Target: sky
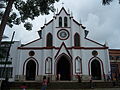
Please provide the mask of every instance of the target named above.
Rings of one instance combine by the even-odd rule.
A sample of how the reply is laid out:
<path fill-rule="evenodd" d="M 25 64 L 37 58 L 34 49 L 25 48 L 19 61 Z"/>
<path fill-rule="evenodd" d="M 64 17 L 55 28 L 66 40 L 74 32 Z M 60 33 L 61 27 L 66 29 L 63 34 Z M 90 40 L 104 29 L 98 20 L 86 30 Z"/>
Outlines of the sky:
<path fill-rule="evenodd" d="M 77 21 L 80 22 L 81 20 L 82 25 L 86 27 L 86 31 L 87 29 L 89 31 L 88 38 L 98 42 L 102 44 L 104 44 L 107 42 L 110 49 L 120 49 L 120 19 L 119 21 L 120 15 L 120 5 L 118 4 L 118 0 L 114 0 L 110 5 L 103 6 L 102 4 L 102 0 L 61 0 L 57 3 L 55 3 L 55 8 L 59 10 L 60 10 L 62 6 L 64 6 L 67 12 L 68 8 L 73 14 L 73 18 Z M 32 21 L 33 25 L 33 30 L 29 31 L 25 30 L 23 24 L 22 24 L 18 26 L 14 26 L 13 28 L 9 28 L 7 25 L 4 34 L 5 35 L 9 37 L 9 39 L 11 38 L 13 31 L 17 32 L 15 34 L 14 40 L 20 40 L 22 43 L 23 44 L 30 42 L 39 38 L 37 31 L 44 25 L 46 19 L 48 23 L 53 17 L 53 13 L 50 13 L 52 14 L 36 17 L 38 18 L 34 18 L 36 19 Z M 62 4 L 63 3 L 65 4 Z"/>

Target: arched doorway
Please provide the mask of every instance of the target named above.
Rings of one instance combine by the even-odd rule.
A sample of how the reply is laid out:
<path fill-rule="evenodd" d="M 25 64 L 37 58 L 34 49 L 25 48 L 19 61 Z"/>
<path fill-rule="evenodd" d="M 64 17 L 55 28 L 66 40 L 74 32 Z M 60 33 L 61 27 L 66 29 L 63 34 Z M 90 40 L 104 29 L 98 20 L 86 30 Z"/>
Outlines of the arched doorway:
<path fill-rule="evenodd" d="M 100 62 L 99 61 L 95 59 L 95 61 L 94 59 L 91 63 L 91 74 L 94 80 L 101 80 L 101 69 Z"/>
<path fill-rule="evenodd" d="M 71 80 L 71 65 L 70 61 L 66 56 L 62 56 L 62 58 L 61 56 L 57 63 L 57 75 L 60 74 L 60 80 Z"/>
<path fill-rule="evenodd" d="M 36 63 L 32 60 L 28 61 L 28 62 L 26 66 L 26 80 L 35 80 L 36 70 Z"/>

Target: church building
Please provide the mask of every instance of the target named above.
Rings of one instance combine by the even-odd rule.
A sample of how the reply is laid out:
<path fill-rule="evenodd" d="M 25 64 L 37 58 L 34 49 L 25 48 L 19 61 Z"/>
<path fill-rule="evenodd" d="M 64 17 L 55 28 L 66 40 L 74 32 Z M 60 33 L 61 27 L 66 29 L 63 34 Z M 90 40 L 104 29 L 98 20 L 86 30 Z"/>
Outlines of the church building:
<path fill-rule="evenodd" d="M 105 80 L 106 76 L 110 70 L 110 66 L 109 55 L 108 47 L 107 45 L 103 45 L 99 43 L 88 38 L 87 37 L 88 32 L 83 25 L 77 22 L 70 13 L 66 11 L 64 7 L 62 7 L 60 11 L 56 14 L 54 15 L 52 20 L 45 24 L 38 32 L 40 38 L 37 39 L 24 45 L 19 46 L 16 51 L 17 51 L 17 56 L 13 61 L 12 59 L 13 63 L 15 60 L 16 64 L 15 63 L 13 67 L 13 71 L 14 73 L 12 78 L 14 82 L 16 80 L 21 81 L 25 81 L 29 80 L 36 81 L 41 81 L 43 77 L 44 76 L 45 76 L 49 77 L 51 81 L 57 81 L 58 79 L 64 81 L 73 81 L 78 80 L 76 76 L 80 75 L 83 81 L 88 80 L 89 77 L 92 76 L 94 80 Z"/>

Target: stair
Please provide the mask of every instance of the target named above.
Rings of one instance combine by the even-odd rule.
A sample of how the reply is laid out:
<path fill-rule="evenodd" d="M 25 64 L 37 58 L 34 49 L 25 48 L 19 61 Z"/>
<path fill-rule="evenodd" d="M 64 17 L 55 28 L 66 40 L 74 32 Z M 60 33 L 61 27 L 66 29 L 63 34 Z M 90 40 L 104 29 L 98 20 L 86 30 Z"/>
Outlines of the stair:
<path fill-rule="evenodd" d="M 47 89 L 53 89 L 51 90 L 55 89 L 53 90 L 58 89 L 82 89 L 85 88 L 83 89 L 87 88 L 85 89 L 90 88 L 90 82 L 84 82 L 80 83 L 76 82 L 50 82 L 48 85 Z M 26 86 L 30 89 L 40 89 L 42 85 L 41 82 L 14 82 L 10 82 L 10 88 L 13 89 L 19 89 L 22 84 L 23 86 L 23 83 L 25 83 Z M 98 88 L 114 88 L 115 86 L 114 87 L 112 82 L 94 82 L 92 85 L 93 87 Z M 120 83 L 118 83 L 117 86 L 118 87 L 120 88 Z"/>

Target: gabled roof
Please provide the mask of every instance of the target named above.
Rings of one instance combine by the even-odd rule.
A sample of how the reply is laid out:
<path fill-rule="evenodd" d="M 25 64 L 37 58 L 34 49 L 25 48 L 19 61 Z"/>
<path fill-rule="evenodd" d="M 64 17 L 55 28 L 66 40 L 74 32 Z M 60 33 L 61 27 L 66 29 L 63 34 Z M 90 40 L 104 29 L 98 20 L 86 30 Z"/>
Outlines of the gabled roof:
<path fill-rule="evenodd" d="M 60 48 L 55 56 L 56 59 L 59 55 L 60 54 L 64 53 L 70 57 L 72 60 L 72 57 L 66 46 L 64 42 L 63 42 L 60 47 Z M 62 48 L 66 50 L 66 52 L 63 51 Z M 61 51 L 61 52 L 60 53 L 60 51 Z"/>
<path fill-rule="evenodd" d="M 104 47 L 106 47 L 106 46 L 99 43 L 93 40 L 89 39 L 85 37 L 85 39 L 92 42 Z"/>
<path fill-rule="evenodd" d="M 66 13 L 67 16 L 68 14 L 70 17 L 70 13 L 69 15 L 63 6 L 58 14 L 55 15 L 61 15 L 59 14 L 63 11 L 62 10 Z"/>
<path fill-rule="evenodd" d="M 39 40 L 40 40 L 40 38 L 35 40 L 34 40 L 28 43 L 21 46 L 22 47 L 26 46 L 30 44 Z"/>

